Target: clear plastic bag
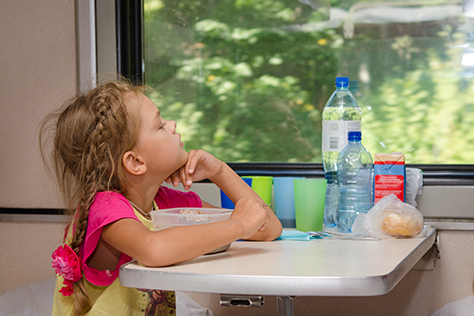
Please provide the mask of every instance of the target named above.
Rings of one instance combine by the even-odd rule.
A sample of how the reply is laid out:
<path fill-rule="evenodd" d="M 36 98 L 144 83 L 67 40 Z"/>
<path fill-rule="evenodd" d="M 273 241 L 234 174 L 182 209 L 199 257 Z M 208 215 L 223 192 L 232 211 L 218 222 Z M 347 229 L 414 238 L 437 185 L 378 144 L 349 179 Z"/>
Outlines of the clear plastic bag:
<path fill-rule="evenodd" d="M 422 237 L 424 233 L 423 225 L 424 221 L 422 213 L 413 206 L 399 200 L 393 193 L 384 197 L 367 213 L 361 213 L 355 220 L 352 230 L 355 233 L 381 238 L 395 238 L 418 237 Z"/>

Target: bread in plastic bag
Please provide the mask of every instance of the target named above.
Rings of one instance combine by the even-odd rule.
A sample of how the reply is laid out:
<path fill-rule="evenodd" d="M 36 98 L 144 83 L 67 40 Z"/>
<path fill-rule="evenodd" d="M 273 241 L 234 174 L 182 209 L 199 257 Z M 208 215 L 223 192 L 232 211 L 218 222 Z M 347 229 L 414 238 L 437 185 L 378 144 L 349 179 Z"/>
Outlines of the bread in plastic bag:
<path fill-rule="evenodd" d="M 423 225 L 424 221 L 422 213 L 413 206 L 399 200 L 393 193 L 384 197 L 372 208 L 366 213 L 360 213 L 356 219 L 352 228 L 352 232 L 380 238 L 388 238 L 393 237 L 397 238 L 416 237 L 420 237 L 423 233 Z"/>

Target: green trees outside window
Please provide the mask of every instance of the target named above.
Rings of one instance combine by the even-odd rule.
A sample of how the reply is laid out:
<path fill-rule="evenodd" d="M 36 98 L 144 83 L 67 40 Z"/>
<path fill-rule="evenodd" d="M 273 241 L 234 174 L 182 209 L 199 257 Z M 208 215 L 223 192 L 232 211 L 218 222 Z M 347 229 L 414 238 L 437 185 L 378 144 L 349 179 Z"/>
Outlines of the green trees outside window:
<path fill-rule="evenodd" d="M 226 162 L 321 162 L 321 113 L 334 88 L 335 76 L 348 76 L 351 80 L 351 88 L 362 109 L 363 144 L 372 153 L 403 152 L 408 163 L 425 164 L 472 164 L 474 160 L 474 18 L 463 15 L 461 4 L 435 2 L 431 5 L 417 6 L 407 2 L 406 6 L 390 6 L 391 3 L 312 0 L 145 0 L 144 32 L 145 46 L 145 83 L 155 89 L 149 95 L 160 108 L 164 118 L 176 120 L 186 149 L 204 148 Z"/>

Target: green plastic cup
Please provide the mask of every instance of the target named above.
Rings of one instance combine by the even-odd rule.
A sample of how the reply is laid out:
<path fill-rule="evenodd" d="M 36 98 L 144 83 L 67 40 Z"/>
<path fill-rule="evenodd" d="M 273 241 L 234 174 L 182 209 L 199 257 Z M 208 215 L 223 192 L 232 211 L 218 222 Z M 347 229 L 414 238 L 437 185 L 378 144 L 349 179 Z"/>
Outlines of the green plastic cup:
<path fill-rule="evenodd" d="M 271 204 L 272 199 L 273 183 L 273 177 L 269 176 L 249 176 L 247 177 L 242 177 L 243 179 L 246 178 L 251 178 L 252 182 L 251 186 L 254 191 L 261 197 L 266 204 Z"/>
<path fill-rule="evenodd" d="M 324 213 L 325 200 L 327 180 L 325 179 L 304 178 L 306 179 L 294 179 L 295 217 L 297 230 L 305 232 L 310 231 L 322 231 L 323 227 Z"/>

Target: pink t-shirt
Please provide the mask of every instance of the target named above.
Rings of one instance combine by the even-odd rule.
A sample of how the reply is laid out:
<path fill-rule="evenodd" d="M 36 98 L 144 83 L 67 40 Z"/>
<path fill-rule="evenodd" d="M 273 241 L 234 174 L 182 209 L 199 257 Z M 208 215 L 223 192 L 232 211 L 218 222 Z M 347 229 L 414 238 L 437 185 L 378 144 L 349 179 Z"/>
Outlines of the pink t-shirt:
<path fill-rule="evenodd" d="M 110 270 L 100 271 L 88 266 L 87 261 L 96 248 L 101 235 L 102 231 L 105 226 L 118 220 L 128 218 L 140 221 L 136 215 L 131 205 L 123 195 L 115 192 L 108 191 L 106 192 L 98 192 L 90 208 L 88 220 L 88 225 L 85 240 L 80 249 L 80 255 L 84 275 L 89 282 L 99 286 L 106 286 L 111 284 L 119 275 L 119 269 L 121 265 L 132 260 L 133 258 L 121 252 L 118 264 L 114 270 Z M 159 209 L 179 207 L 202 207 L 202 202 L 199 196 L 193 192 L 184 192 L 165 187 L 161 187 L 154 199 Z"/>

